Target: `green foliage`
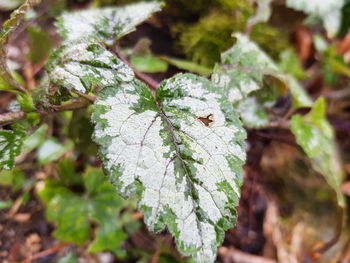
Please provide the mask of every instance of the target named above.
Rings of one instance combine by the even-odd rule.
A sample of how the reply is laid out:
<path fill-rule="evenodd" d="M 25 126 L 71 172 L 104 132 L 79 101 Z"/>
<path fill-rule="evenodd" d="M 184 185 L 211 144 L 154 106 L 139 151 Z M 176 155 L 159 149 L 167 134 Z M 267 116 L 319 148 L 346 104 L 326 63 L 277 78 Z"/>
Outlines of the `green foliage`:
<path fill-rule="evenodd" d="M 10 170 L 14 167 L 15 157 L 19 155 L 20 154 L 23 141 L 26 135 L 23 125 L 19 123 L 17 123 L 12 125 L 12 130 L 0 130 L 0 170 L 4 169 L 6 170 Z"/>
<path fill-rule="evenodd" d="M 341 184 L 344 177 L 344 172 L 343 172 L 336 147 L 334 143 L 334 132 L 325 115 L 326 113 L 326 106 L 324 98 L 320 98 L 315 103 L 310 113 L 304 116 L 296 115 L 293 116 L 291 122 L 291 130 L 294 134 L 298 143 L 302 148 L 311 160 L 314 169 L 325 177 L 328 183 L 334 190 L 337 194 L 338 202 L 339 206 L 345 207 L 345 201 L 340 189 Z"/>
<path fill-rule="evenodd" d="M 41 164 L 45 164 L 58 160 L 62 155 L 68 151 L 73 148 L 73 143 L 70 141 L 68 141 L 64 144 L 61 143 L 56 140 L 58 139 L 53 138 L 49 138 L 42 143 L 38 149 L 37 155 L 39 163 Z"/>
<path fill-rule="evenodd" d="M 29 59 L 33 64 L 42 62 L 46 59 L 47 59 L 51 50 L 52 44 L 52 42 L 49 35 L 38 27 L 29 27 L 28 26 L 27 31 L 29 38 L 29 46 L 30 50 L 28 56 Z"/>
<path fill-rule="evenodd" d="M 229 15 L 216 12 L 200 19 L 198 23 L 191 26 L 185 25 L 178 30 L 182 32 L 179 39 L 179 44 L 182 48 L 184 53 L 195 62 L 199 63 L 206 66 L 212 66 L 218 59 L 222 51 L 228 49 L 234 42 L 231 36 L 233 29 L 244 30 L 245 21 L 237 20 L 232 20 Z"/>
<path fill-rule="evenodd" d="M 136 56 L 133 56 L 130 61 L 132 66 L 138 70 L 145 73 L 149 73 L 166 72 L 168 68 L 168 64 L 154 56 L 150 55 L 140 55 Z"/>
<path fill-rule="evenodd" d="M 6 45 L 11 34 L 19 25 L 26 13 L 30 9 L 42 0 L 26 0 L 20 7 L 13 12 L 8 20 L 4 22 L 0 31 L 0 77 L 10 85 L 14 87 L 18 87 L 18 85 L 9 71 L 7 64 L 7 58 Z"/>
<path fill-rule="evenodd" d="M 88 168 L 81 179 L 80 184 L 77 184 L 80 180 L 73 180 L 70 176 L 78 177 L 72 167 L 68 167 L 66 162 L 60 164 L 59 174 L 60 178 L 64 178 L 70 179 L 57 181 L 53 180 L 46 180 L 43 187 L 39 190 L 38 194 L 40 198 L 47 206 L 46 213 L 48 220 L 56 224 L 54 235 L 57 239 L 67 242 L 71 242 L 77 244 L 83 244 L 92 239 L 93 240 L 89 247 L 89 252 L 97 252 L 107 250 L 116 253 L 120 253 L 120 246 L 127 236 L 122 227 L 129 223 L 131 217 L 130 213 L 134 206 L 132 201 L 125 201 L 116 195 L 114 188 L 106 179 L 100 169 Z M 69 187 L 76 188 L 80 186 L 84 191 L 80 193 L 74 192 Z M 97 231 L 93 236 L 92 231 L 92 224 L 97 224 Z M 66 172 L 70 175 L 68 178 Z"/>
<path fill-rule="evenodd" d="M 163 55 L 160 59 L 180 69 L 184 70 L 204 76 L 210 76 L 212 72 L 212 69 L 198 64 L 191 61 L 180 59 L 173 58 L 164 56 Z"/>
<path fill-rule="evenodd" d="M 8 186 L 11 187 L 13 191 L 15 191 L 19 190 L 24 186 L 25 182 L 25 177 L 24 173 L 17 169 L 13 169 L 15 170 L 9 171 L 4 170 L 0 171 L 0 185 L 4 186 Z"/>

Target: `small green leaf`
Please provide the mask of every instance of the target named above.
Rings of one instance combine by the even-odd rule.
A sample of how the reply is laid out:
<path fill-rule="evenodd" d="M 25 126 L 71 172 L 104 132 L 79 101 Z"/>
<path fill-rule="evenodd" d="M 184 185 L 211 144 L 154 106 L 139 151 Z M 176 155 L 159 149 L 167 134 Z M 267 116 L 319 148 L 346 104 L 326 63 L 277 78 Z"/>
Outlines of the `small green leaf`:
<path fill-rule="evenodd" d="M 73 148 L 73 143 L 70 141 L 64 144 L 60 143 L 54 138 L 51 138 L 47 140 L 39 147 L 38 152 L 38 159 L 41 165 L 42 164 L 46 164 L 57 160 L 65 153 Z"/>
<path fill-rule="evenodd" d="M 139 55 L 131 58 L 131 65 L 138 70 L 145 73 L 152 73 L 163 72 L 167 71 L 168 67 L 168 64 L 159 59 L 158 58 L 151 55 Z"/>
<path fill-rule="evenodd" d="M 91 236 L 91 224 L 94 223 L 97 227 L 97 231 L 93 241 L 88 248 L 91 253 L 107 250 L 116 253 L 121 250 L 120 245 L 127 237 L 121 228 L 127 223 L 122 221 L 121 211 L 133 210 L 133 206 L 131 202 L 127 202 L 116 195 L 114 187 L 107 181 L 100 169 L 92 168 L 88 168 L 82 177 L 83 179 L 83 187 L 86 191 L 80 194 L 72 192 L 61 182 L 51 180 L 47 180 L 44 186 L 38 193 L 40 198 L 47 206 L 46 214 L 48 219 L 56 224 L 55 237 L 60 240 L 77 244 L 84 244 Z M 62 161 L 61 161 L 59 174 L 68 170 L 62 170 Z M 64 166 L 67 167 L 67 161 Z M 75 186 L 78 183 L 74 182 Z"/>
<path fill-rule="evenodd" d="M 298 79 L 302 79 L 306 77 L 307 76 L 304 71 L 301 64 L 300 60 L 296 53 L 293 49 L 287 49 L 280 54 L 278 67 L 283 71 L 283 72 L 291 74 L 293 76 Z"/>
<path fill-rule="evenodd" d="M 15 157 L 19 155 L 22 147 L 23 141 L 26 135 L 24 128 L 21 124 L 17 123 L 16 123 L 12 125 L 12 130 L 0 130 L 0 169 L 10 170 L 12 169 L 14 165 Z"/>
<path fill-rule="evenodd" d="M 78 261 L 77 257 L 74 253 L 70 252 L 69 253 L 65 255 L 65 256 L 58 259 L 57 263 L 78 263 Z"/>
<path fill-rule="evenodd" d="M 160 59 L 180 69 L 184 70 L 204 76 L 208 76 L 212 73 L 212 69 L 198 64 L 194 62 L 186 60 L 173 58 L 165 56 L 161 56 Z"/>
<path fill-rule="evenodd" d="M 47 59 L 51 50 L 52 44 L 50 37 L 47 32 L 43 31 L 38 27 L 29 27 L 28 26 L 27 31 L 29 38 L 29 60 L 34 64 L 42 62 L 46 59 Z"/>
<path fill-rule="evenodd" d="M 334 132 L 331 126 L 325 116 L 326 105 L 324 99 L 320 98 L 315 103 L 310 113 L 303 117 L 299 115 L 294 115 L 291 120 L 291 129 L 296 138 L 297 143 L 299 144 L 311 160 L 313 168 L 318 172 L 323 175 L 328 183 L 336 192 L 339 206 L 344 207 L 345 205 L 345 199 L 341 192 L 341 185 L 344 175 L 336 146 L 334 142 Z"/>
<path fill-rule="evenodd" d="M 11 171 L 7 171 L 5 170 L 0 171 L 0 185 L 7 186 L 11 186 L 12 190 L 15 191 L 19 190 L 20 189 L 24 186 L 25 182 L 25 175 L 19 170 L 15 169 Z"/>
<path fill-rule="evenodd" d="M 13 202 L 11 200 L 7 201 L 1 201 L 0 199 L 0 210 L 4 209 L 9 208 L 12 206 Z"/>
<path fill-rule="evenodd" d="M 25 139 L 23 143 L 23 151 L 25 152 L 29 152 L 39 147 L 45 140 L 46 134 L 48 129 L 48 125 L 46 124 L 44 124 L 42 125 L 30 135 L 27 137 Z"/>

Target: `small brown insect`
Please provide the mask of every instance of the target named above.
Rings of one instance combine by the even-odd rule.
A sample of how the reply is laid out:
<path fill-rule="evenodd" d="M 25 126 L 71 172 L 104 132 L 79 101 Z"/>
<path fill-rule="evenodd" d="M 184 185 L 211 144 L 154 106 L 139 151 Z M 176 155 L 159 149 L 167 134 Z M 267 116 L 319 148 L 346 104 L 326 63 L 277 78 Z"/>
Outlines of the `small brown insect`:
<path fill-rule="evenodd" d="M 211 127 L 213 122 L 214 122 L 214 115 L 212 114 L 210 114 L 205 117 L 197 117 L 197 121 L 198 120 L 204 124 L 205 126 L 210 127 Z"/>

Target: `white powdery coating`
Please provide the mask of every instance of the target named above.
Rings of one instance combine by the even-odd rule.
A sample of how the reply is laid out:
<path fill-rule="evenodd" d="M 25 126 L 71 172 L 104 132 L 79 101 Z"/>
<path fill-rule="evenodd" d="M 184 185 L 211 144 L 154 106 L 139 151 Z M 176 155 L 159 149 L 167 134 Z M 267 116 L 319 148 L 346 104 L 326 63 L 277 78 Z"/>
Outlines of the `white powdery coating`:
<path fill-rule="evenodd" d="M 247 36 L 240 33 L 234 33 L 233 35 L 237 40 L 237 41 L 234 46 L 233 49 L 238 50 L 236 49 L 240 50 L 240 56 L 242 57 L 246 54 L 252 53 L 256 54 L 255 61 L 256 61 L 256 65 L 263 70 L 276 71 L 278 70 L 277 66 L 274 63 L 270 57 L 264 52 L 261 49 L 256 43 L 250 40 Z M 228 52 L 231 50 L 227 51 Z M 242 60 L 244 59 L 243 57 Z"/>
<path fill-rule="evenodd" d="M 287 6 L 298 10 L 303 11 L 309 14 L 314 14 L 321 17 L 329 13 L 329 12 L 333 12 L 335 9 L 340 10 L 344 4 L 344 0 L 321 0 L 323 1 L 317 0 L 287 0 L 286 2 Z"/>
<path fill-rule="evenodd" d="M 176 238 L 178 245 L 184 249 L 200 249 L 193 256 L 196 262 L 214 262 L 216 255 L 216 248 L 217 236 L 215 225 L 222 217 L 233 218 L 231 212 L 228 208 L 228 196 L 223 192 L 219 190 L 219 183 L 227 182 L 239 197 L 239 187 L 236 182 L 240 175 L 232 172 L 226 157 L 235 157 L 245 161 L 245 150 L 236 141 L 235 136 L 239 133 L 241 128 L 237 126 L 228 126 L 223 113 L 218 102 L 219 95 L 208 92 L 200 81 L 194 81 L 189 78 L 181 76 L 175 77 L 175 81 L 168 81 L 162 89 L 169 89 L 180 88 L 188 96 L 178 99 L 168 100 L 164 105 L 165 114 L 170 122 L 177 122 L 180 126 L 180 131 L 176 131 L 168 126 L 168 124 L 158 112 L 153 110 L 147 110 L 140 113 L 133 110 L 131 106 L 137 104 L 140 98 L 138 94 L 128 94 L 135 89 L 132 84 L 124 84 L 119 88 L 117 93 L 106 98 L 97 100 L 96 104 L 110 107 L 109 111 L 97 117 L 102 120 L 108 125 L 102 129 L 95 129 L 95 139 L 111 137 L 111 143 L 104 146 L 105 168 L 110 170 L 117 165 L 121 166 L 122 174 L 118 178 L 122 185 L 117 189 L 123 194 L 127 196 L 133 193 L 135 181 L 141 182 L 144 189 L 139 206 L 148 208 L 145 218 L 146 224 L 153 230 L 157 227 L 159 222 L 169 210 L 175 215 L 176 230 L 179 234 Z M 200 184 L 195 183 L 189 178 L 187 170 L 182 167 L 175 167 L 175 160 L 186 162 L 182 159 L 180 151 L 184 148 L 184 144 L 193 152 L 191 157 L 203 163 L 193 163 L 197 171 L 194 175 Z M 160 130 L 168 129 L 173 141 L 180 141 L 175 146 L 175 150 L 164 143 L 164 139 L 160 135 Z M 205 116 L 211 114 L 215 117 L 211 127 L 206 126 L 194 116 Z M 182 119 L 178 119 L 176 112 L 187 107 L 191 108 L 190 113 Z M 198 200 L 194 200 L 189 194 L 189 184 L 193 185 L 198 194 Z M 199 219 L 196 213 L 200 207 L 206 219 Z M 176 108 L 175 113 L 166 111 L 168 106 Z M 186 175 L 184 179 L 177 173 L 182 169 Z"/>
<path fill-rule="evenodd" d="M 258 115 L 258 111 L 261 110 L 261 107 L 257 101 L 256 97 L 248 97 L 247 99 L 243 101 L 238 104 L 238 109 L 240 113 L 241 117 L 244 121 L 246 123 L 254 127 L 259 127 L 267 124 L 268 121 L 269 120 Z"/>
<path fill-rule="evenodd" d="M 105 50 L 96 54 L 92 51 L 88 51 L 89 44 L 83 43 L 66 47 L 59 56 L 65 60 L 56 66 L 50 73 L 50 78 L 53 83 L 58 83 L 66 88 L 76 90 L 80 92 L 86 93 L 87 91 L 80 79 L 87 76 L 97 81 L 99 86 L 103 87 L 115 85 L 122 81 L 129 82 L 134 79 L 133 71 L 122 62 L 116 59 L 114 55 L 109 51 Z M 102 67 L 86 64 L 86 62 L 102 63 L 107 67 Z"/>
<path fill-rule="evenodd" d="M 135 26 L 139 24 L 149 17 L 153 13 L 160 10 L 160 4 L 156 2 L 140 2 L 142 3 L 133 4 L 123 7 L 115 8 L 93 9 L 89 10 L 63 14 L 62 17 L 62 28 L 65 32 L 65 36 L 64 43 L 79 41 L 86 39 L 94 39 L 97 41 L 107 40 L 106 44 L 112 44 L 114 40 L 134 30 Z M 101 28 L 106 31 L 104 34 L 110 36 L 109 39 L 99 39 L 99 31 Z M 107 23 L 107 27 L 103 29 L 104 23 Z"/>

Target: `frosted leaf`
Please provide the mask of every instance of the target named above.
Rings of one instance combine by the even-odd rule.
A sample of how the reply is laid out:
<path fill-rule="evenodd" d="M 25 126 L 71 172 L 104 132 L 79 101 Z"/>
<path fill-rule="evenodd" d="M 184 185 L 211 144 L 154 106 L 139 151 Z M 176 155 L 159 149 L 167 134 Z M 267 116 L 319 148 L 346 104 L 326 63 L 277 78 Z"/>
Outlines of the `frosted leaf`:
<path fill-rule="evenodd" d="M 21 149 L 25 135 L 25 132 L 23 128 L 20 124 L 13 124 L 12 126 L 12 130 L 0 130 L 0 170 L 4 169 L 6 170 L 10 170 L 14 167 L 15 157 L 19 155 L 21 151 Z"/>
<path fill-rule="evenodd" d="M 157 232 L 167 227 L 174 237 L 178 248 L 185 255 L 191 255 L 196 262 L 215 262 L 217 247 L 223 240 L 225 230 L 233 226 L 236 220 L 235 208 L 238 204 L 240 193 L 242 166 L 245 160 L 244 131 L 231 103 L 227 103 L 220 95 L 214 92 L 211 82 L 206 79 L 190 74 L 180 74 L 163 82 L 156 93 L 155 100 L 147 86 L 134 78 L 130 81 L 121 82 L 118 87 L 107 87 L 101 91 L 95 105 L 92 119 L 95 124 L 94 140 L 100 145 L 100 155 L 103 161 L 105 170 L 121 195 L 127 197 L 135 193 L 140 193 L 139 209 L 144 213 L 145 222 L 150 229 Z"/>
<path fill-rule="evenodd" d="M 121 7 L 98 9 L 92 9 L 70 13 L 66 13 L 60 17 L 57 23 L 58 30 L 63 39 L 62 46 L 51 54 L 47 67 L 51 84 L 60 87 L 85 93 L 90 92 L 91 88 L 98 86 L 103 87 L 115 85 L 121 81 L 128 81 L 127 76 L 130 76 L 130 72 L 123 72 L 123 70 L 130 71 L 131 69 L 123 67 L 124 64 L 118 61 L 113 54 L 102 47 L 102 43 L 110 45 L 116 40 L 134 30 L 136 25 L 148 18 L 152 13 L 160 10 L 160 3 L 156 2 L 141 2 L 139 3 Z M 114 72 L 118 71 L 117 76 Z"/>
<path fill-rule="evenodd" d="M 237 41 L 232 47 L 221 55 L 221 64 L 215 66 L 211 80 L 225 96 L 236 106 L 241 115 L 241 117 L 245 124 L 250 127 L 258 127 L 262 126 L 268 122 L 268 116 L 264 109 L 272 106 L 276 100 L 284 85 L 290 89 L 295 107 L 308 107 L 312 105 L 312 101 L 294 78 L 283 73 L 266 53 L 255 43 L 246 36 L 239 33 L 233 34 Z"/>
<path fill-rule="evenodd" d="M 63 38 L 63 44 L 66 44 L 74 42 L 103 42 L 110 45 L 117 39 L 135 30 L 136 26 L 151 16 L 151 14 L 160 10 L 160 2 L 141 2 L 139 3 L 133 4 L 122 7 L 113 7 L 72 12 L 63 14 L 58 20 L 57 25 L 60 34 Z"/>
<path fill-rule="evenodd" d="M 57 86 L 64 87 L 71 90 L 76 90 L 80 92 L 87 93 L 95 86 L 104 87 L 116 85 L 121 81 L 131 81 L 130 77 L 132 72 L 130 68 L 125 66 L 122 62 L 117 59 L 116 56 L 98 44 L 93 44 L 81 43 L 74 45 L 60 48 L 53 53 L 49 62 L 46 68 L 49 74 L 51 83 Z"/>
<path fill-rule="evenodd" d="M 333 36 L 339 31 L 341 23 L 341 15 L 342 17 L 341 10 L 345 3 L 345 0 L 321 0 L 323 1 L 317 0 L 287 0 L 286 3 L 287 6 L 294 9 L 305 12 L 305 13 L 318 18 L 322 20 L 325 27 L 329 35 L 329 36 Z"/>

